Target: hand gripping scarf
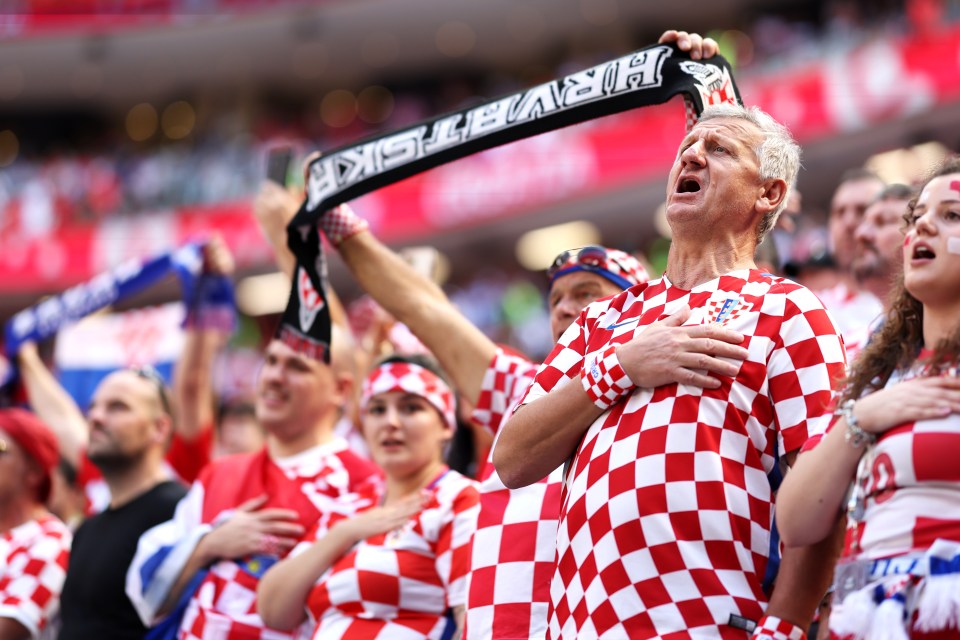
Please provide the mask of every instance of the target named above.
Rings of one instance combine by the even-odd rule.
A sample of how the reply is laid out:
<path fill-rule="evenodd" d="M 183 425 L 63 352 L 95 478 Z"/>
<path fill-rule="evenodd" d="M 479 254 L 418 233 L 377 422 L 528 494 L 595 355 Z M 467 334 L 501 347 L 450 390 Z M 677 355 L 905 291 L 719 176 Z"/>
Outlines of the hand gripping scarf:
<path fill-rule="evenodd" d="M 329 362 L 330 318 L 324 293 L 326 270 L 316 223 L 325 212 L 343 203 L 390 184 L 448 162 L 504 144 L 629 109 L 663 103 L 679 93 L 686 98 L 688 129 L 707 105 L 741 102 L 727 62 L 719 55 L 704 61 L 693 61 L 673 45 L 659 44 L 544 84 L 402 129 L 338 148 L 309 163 L 305 201 L 288 227 L 288 244 L 297 261 L 293 285 L 277 336 L 292 348 L 311 357 Z"/>

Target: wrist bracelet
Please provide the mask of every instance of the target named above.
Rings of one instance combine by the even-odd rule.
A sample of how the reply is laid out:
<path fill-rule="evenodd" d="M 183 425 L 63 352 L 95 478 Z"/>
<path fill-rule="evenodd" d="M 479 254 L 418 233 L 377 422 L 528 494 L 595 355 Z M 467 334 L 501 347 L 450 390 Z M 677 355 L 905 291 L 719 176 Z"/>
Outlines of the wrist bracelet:
<path fill-rule="evenodd" d="M 368 222 L 358 216 L 346 205 L 341 205 L 324 213 L 320 220 L 320 227 L 332 245 L 338 246 L 347 239 L 369 228 Z"/>
<path fill-rule="evenodd" d="M 619 362 L 616 352 L 617 344 L 612 344 L 599 354 L 592 356 L 592 363 L 585 361 L 581 374 L 581 381 L 586 392 L 595 405 L 605 411 L 615 404 L 619 399 L 632 391 L 636 386 L 625 372 Z"/>
<path fill-rule="evenodd" d="M 758 623 L 751 636 L 754 639 L 760 638 L 776 640 L 806 640 L 806 633 L 802 628 L 788 621 L 779 618 L 775 616 L 763 616 Z"/>
<path fill-rule="evenodd" d="M 874 435 L 867 432 L 860 427 L 859 423 L 854 414 L 855 399 L 848 399 L 840 405 L 839 413 L 846 421 L 845 441 L 855 448 L 860 448 L 867 444 L 872 444 L 876 439 Z"/>

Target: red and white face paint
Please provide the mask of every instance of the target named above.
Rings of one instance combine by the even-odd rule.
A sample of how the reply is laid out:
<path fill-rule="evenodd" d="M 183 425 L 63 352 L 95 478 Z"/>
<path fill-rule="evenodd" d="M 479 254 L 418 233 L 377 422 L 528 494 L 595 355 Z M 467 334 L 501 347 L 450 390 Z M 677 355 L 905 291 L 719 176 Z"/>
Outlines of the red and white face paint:
<path fill-rule="evenodd" d="M 452 429 L 456 429 L 455 397 L 449 386 L 439 377 L 429 370 L 416 364 L 407 362 L 389 362 L 377 367 L 363 382 L 360 409 L 365 412 L 370 401 L 374 396 L 395 391 L 407 393 L 422 397 L 440 413 L 446 424 Z"/>

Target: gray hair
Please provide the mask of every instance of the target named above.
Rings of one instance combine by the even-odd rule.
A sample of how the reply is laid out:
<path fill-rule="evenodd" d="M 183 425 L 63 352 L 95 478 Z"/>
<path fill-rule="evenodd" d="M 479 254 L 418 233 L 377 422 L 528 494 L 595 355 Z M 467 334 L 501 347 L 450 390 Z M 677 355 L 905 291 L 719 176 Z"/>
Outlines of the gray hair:
<path fill-rule="evenodd" d="M 797 177 L 801 164 L 801 149 L 786 126 L 778 122 L 770 115 L 756 107 L 745 107 L 728 103 L 706 107 L 697 122 L 702 122 L 716 118 L 733 118 L 745 120 L 755 125 L 760 131 L 763 137 L 762 142 L 754 151 L 759 163 L 759 176 L 761 181 L 772 179 L 782 179 L 787 183 L 787 189 L 781 203 L 761 220 L 757 230 L 757 240 L 758 246 L 773 228 L 782 211 L 787 205 L 791 192 L 795 187 Z"/>

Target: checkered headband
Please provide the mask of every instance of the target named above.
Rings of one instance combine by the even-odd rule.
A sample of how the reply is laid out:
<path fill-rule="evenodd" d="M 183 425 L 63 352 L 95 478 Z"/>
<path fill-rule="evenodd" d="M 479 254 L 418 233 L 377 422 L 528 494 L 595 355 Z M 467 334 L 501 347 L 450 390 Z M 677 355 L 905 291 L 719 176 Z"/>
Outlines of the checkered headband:
<path fill-rule="evenodd" d="M 374 396 L 393 391 L 399 391 L 419 396 L 428 401 L 441 415 L 448 426 L 452 429 L 456 429 L 455 397 L 449 386 L 439 377 L 428 369 L 409 362 L 388 362 L 377 367 L 363 382 L 360 406 L 361 411 L 365 412 L 369 402 Z"/>
<path fill-rule="evenodd" d="M 604 278 L 625 290 L 635 285 L 647 282 L 650 277 L 644 266 L 633 256 L 620 250 L 592 245 L 580 249 L 565 251 L 557 256 L 547 273 L 551 287 L 558 278 L 576 271 L 586 271 Z"/>

